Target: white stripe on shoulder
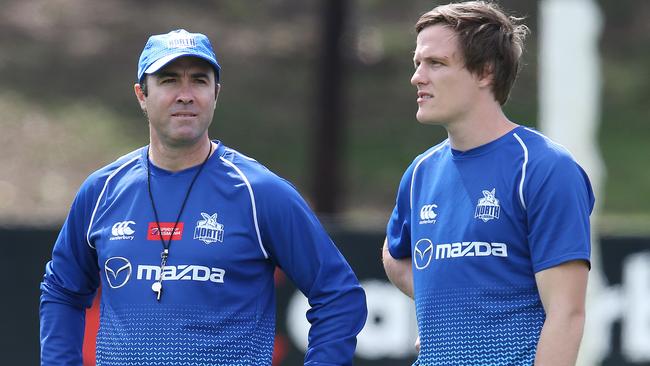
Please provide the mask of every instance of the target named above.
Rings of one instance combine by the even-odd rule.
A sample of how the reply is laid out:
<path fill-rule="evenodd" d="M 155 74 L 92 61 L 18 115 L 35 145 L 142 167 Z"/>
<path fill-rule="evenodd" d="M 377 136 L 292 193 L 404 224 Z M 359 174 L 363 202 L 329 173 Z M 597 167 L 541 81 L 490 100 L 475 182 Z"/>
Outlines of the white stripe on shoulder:
<path fill-rule="evenodd" d="M 536 134 L 548 140 L 550 140 L 550 138 L 549 138 L 540 132 L 531 128 L 527 127 L 524 127 L 524 129 L 528 131 Z"/>
<path fill-rule="evenodd" d="M 246 155 L 241 153 L 241 152 L 235 150 L 230 148 L 225 148 L 226 151 L 236 154 L 240 156 L 245 159 L 252 161 L 257 161 L 257 160 Z"/>
<path fill-rule="evenodd" d="M 413 206 L 413 185 L 417 169 L 423 161 L 427 159 L 435 153 L 444 147 L 448 144 L 448 140 L 444 142 L 437 148 L 436 148 L 421 158 L 415 165 L 411 179 L 410 192 L 410 207 L 412 210 Z"/>
<path fill-rule="evenodd" d="M 88 225 L 88 230 L 86 236 L 87 243 L 91 248 L 96 249 L 90 242 L 90 233 L 94 220 L 97 211 L 101 200 L 111 179 L 124 168 L 140 157 L 140 154 L 136 154 L 133 158 L 124 163 L 108 176 L 100 193 L 97 199 L 97 201 L 93 210 L 90 221 Z"/>
<path fill-rule="evenodd" d="M 567 154 L 574 160 L 576 160 L 575 158 L 569 149 L 568 149 L 563 145 L 554 140 L 538 131 L 535 130 L 527 127 L 525 127 L 525 130 L 536 134 L 540 136 L 546 140 L 547 141 L 554 145 L 559 146 L 563 149 L 564 149 Z"/>
<path fill-rule="evenodd" d="M 524 156 L 524 161 L 522 165 L 522 174 L 519 185 L 518 194 L 519 192 L 519 198 L 522 206 L 526 211 L 526 205 L 524 200 L 523 191 L 524 182 L 526 177 L 526 171 L 528 160 L 528 151 L 527 147 L 521 138 L 516 134 L 518 133 L 513 133 L 513 135 L 517 140 L 521 146 L 523 150 Z M 536 133 L 538 132 L 532 131 Z"/>
<path fill-rule="evenodd" d="M 219 157 L 222 161 L 233 168 L 240 176 L 246 185 L 249 192 L 253 214 L 253 219 L 256 233 L 259 245 L 262 252 L 265 258 L 268 259 L 268 255 L 262 243 L 258 222 L 257 217 L 256 207 L 254 193 L 251 185 L 249 181 L 245 175 L 235 164 L 228 160 L 223 157 Z"/>

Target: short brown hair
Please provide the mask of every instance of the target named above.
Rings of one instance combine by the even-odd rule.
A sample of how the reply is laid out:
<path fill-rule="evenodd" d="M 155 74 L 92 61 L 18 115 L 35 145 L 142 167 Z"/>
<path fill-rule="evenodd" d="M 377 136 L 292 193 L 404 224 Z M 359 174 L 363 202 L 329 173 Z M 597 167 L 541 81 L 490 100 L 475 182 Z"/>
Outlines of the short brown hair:
<path fill-rule="evenodd" d="M 476 75 L 483 75 L 487 72 L 493 72 L 492 90 L 496 100 L 503 106 L 507 101 L 512 87 L 519 71 L 519 62 L 523 52 L 524 40 L 530 29 L 525 25 L 518 23 L 523 19 L 507 15 L 496 3 L 484 1 L 469 1 L 439 6 L 421 16 L 414 27 L 418 34 L 426 27 L 440 24 L 450 27 L 457 34 L 459 47 L 463 54 L 466 69 Z"/>

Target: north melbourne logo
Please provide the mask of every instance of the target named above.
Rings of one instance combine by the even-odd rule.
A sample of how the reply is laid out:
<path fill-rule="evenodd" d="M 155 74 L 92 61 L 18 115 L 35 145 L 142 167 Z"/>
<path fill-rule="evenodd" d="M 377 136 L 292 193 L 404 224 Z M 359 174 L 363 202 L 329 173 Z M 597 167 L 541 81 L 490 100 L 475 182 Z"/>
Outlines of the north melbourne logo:
<path fill-rule="evenodd" d="M 217 242 L 223 242 L 224 230 L 224 225 L 217 222 L 217 213 L 211 215 L 201 212 L 203 219 L 198 221 L 194 231 L 194 238 L 204 242 L 206 244 Z"/>
<path fill-rule="evenodd" d="M 167 42 L 167 48 L 191 48 L 196 47 L 196 41 L 193 36 L 186 32 L 180 32 L 171 36 L 170 37 Z"/>
<path fill-rule="evenodd" d="M 432 224 L 436 222 L 435 218 L 437 217 L 437 213 L 433 211 L 439 207 L 435 204 L 430 204 L 428 205 L 423 205 L 420 210 L 420 219 L 419 224 Z"/>
<path fill-rule="evenodd" d="M 123 222 L 118 222 L 113 225 L 111 229 L 111 236 L 108 240 L 133 240 L 135 231 L 129 225 L 135 225 L 135 221 L 121 221 Z"/>
<path fill-rule="evenodd" d="M 479 199 L 475 211 L 474 219 L 475 218 L 481 219 L 483 222 L 487 222 L 490 220 L 499 218 L 500 210 L 499 200 L 495 196 L 495 191 L 494 187 L 491 191 L 485 190 L 482 191 L 484 197 Z"/>

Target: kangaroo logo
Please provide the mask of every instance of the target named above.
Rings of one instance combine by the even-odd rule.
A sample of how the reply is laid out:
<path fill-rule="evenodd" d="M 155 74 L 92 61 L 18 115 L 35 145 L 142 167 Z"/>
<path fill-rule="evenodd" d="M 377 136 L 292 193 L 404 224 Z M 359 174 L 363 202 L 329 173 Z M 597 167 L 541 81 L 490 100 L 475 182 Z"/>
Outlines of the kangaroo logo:
<path fill-rule="evenodd" d="M 224 230 L 224 225 L 217 222 L 217 213 L 210 215 L 202 212 L 201 215 L 204 219 L 198 221 L 194 231 L 194 239 L 202 240 L 205 244 L 209 244 L 215 242 L 223 242 Z"/>
<path fill-rule="evenodd" d="M 484 197 L 479 199 L 475 211 L 474 219 L 475 218 L 481 219 L 484 222 L 494 219 L 498 219 L 500 214 L 500 208 L 499 201 L 495 195 L 495 187 L 491 191 L 485 190 L 482 191 Z"/>

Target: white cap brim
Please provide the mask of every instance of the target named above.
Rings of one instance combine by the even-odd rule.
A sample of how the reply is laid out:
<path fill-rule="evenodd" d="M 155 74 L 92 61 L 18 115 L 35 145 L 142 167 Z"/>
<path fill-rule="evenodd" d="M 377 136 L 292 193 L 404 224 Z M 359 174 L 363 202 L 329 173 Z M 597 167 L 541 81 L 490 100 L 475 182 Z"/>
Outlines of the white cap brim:
<path fill-rule="evenodd" d="M 151 74 L 156 72 L 170 62 L 175 59 L 182 56 L 197 56 L 190 53 L 174 53 L 161 58 L 156 61 L 149 66 L 144 72 L 144 74 Z M 196 57 L 200 57 L 202 56 L 198 56 Z"/>

